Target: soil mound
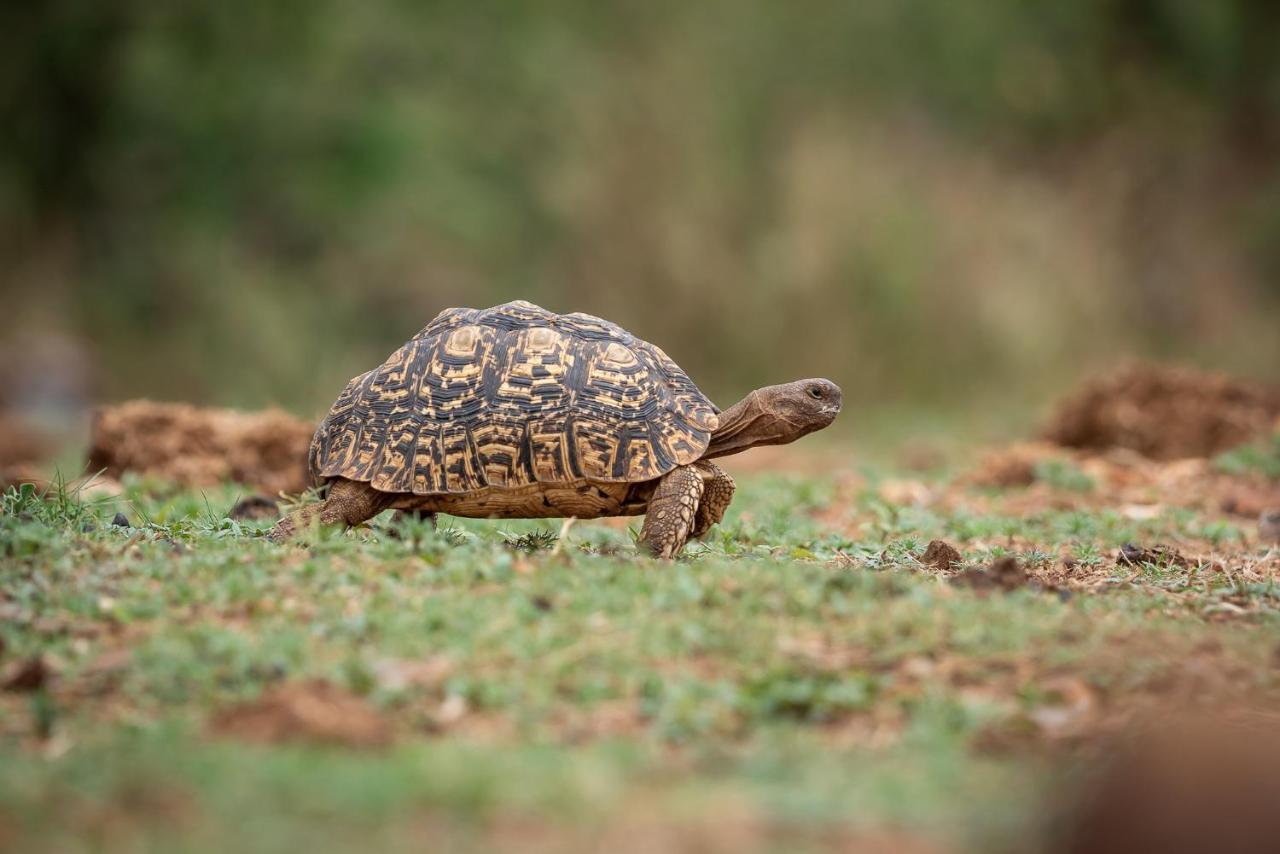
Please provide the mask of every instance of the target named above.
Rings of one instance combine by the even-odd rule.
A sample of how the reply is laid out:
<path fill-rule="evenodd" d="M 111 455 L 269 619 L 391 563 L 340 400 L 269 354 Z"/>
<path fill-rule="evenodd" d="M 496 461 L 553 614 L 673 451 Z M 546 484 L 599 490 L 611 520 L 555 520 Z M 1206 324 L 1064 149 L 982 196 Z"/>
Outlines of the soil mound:
<path fill-rule="evenodd" d="M 1043 436 L 1059 446 L 1084 449 L 1126 448 L 1157 460 L 1211 456 L 1259 437 L 1275 427 L 1280 416 L 1280 388 L 1247 382 L 1216 373 L 1204 372 L 1186 367 L 1137 364 L 1087 382 L 1057 405 Z"/>
<path fill-rule="evenodd" d="M 248 413 L 222 409 L 204 409 L 185 404 L 141 400 L 100 408 L 93 417 L 88 464 L 90 471 L 104 470 L 115 479 L 128 472 L 158 477 L 187 486 L 210 486 L 229 481 L 254 485 L 270 493 L 303 491 L 307 486 L 306 457 L 314 426 L 276 409 Z"/>
<path fill-rule="evenodd" d="M 961 565 L 963 561 L 962 555 L 953 546 L 942 540 L 935 539 L 930 542 L 921 560 L 924 564 L 942 571 L 948 571 Z"/>

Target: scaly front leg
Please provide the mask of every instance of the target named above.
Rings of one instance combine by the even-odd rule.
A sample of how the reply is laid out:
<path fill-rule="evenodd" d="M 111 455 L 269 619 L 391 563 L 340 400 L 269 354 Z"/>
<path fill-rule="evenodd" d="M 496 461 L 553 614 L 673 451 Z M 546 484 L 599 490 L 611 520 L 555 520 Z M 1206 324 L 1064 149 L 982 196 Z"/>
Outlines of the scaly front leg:
<path fill-rule="evenodd" d="M 330 484 L 326 500 L 321 504 L 308 505 L 290 516 L 280 520 L 268 537 L 274 542 L 283 542 L 308 527 L 316 520 L 322 525 L 338 525 L 353 526 L 358 525 L 382 512 L 395 498 L 391 495 L 380 492 L 367 484 L 338 478 Z"/>
<path fill-rule="evenodd" d="M 690 537 L 695 539 L 704 536 L 712 526 L 721 522 L 735 492 L 735 483 L 732 477 L 710 461 L 702 460 L 693 464 L 704 480 L 704 490 L 697 511 L 694 525 Z"/>
<path fill-rule="evenodd" d="M 679 466 L 663 476 L 649 501 L 640 537 L 640 546 L 658 558 L 669 559 L 679 554 L 693 529 L 697 512 L 704 490 L 703 476 L 692 466 Z"/>
<path fill-rule="evenodd" d="M 305 506 L 285 517 L 280 519 L 269 534 L 270 542 L 281 543 L 293 538 L 299 531 L 305 531 L 311 526 L 324 510 L 324 501 Z"/>

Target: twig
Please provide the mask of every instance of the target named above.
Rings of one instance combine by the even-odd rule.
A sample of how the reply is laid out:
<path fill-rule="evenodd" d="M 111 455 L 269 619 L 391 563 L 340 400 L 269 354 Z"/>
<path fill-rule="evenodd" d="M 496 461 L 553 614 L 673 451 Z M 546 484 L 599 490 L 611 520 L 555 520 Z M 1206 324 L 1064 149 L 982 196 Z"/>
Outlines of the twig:
<path fill-rule="evenodd" d="M 573 524 L 577 521 L 576 517 L 568 517 L 563 522 L 556 542 L 551 551 L 552 556 L 560 554 L 567 535 Z"/>

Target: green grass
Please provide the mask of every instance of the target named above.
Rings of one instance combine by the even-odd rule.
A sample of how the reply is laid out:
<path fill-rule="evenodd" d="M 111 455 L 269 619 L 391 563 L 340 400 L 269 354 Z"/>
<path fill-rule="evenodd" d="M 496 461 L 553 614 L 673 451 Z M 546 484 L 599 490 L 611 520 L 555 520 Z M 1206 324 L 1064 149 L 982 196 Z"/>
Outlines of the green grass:
<path fill-rule="evenodd" d="M 1280 480 L 1280 431 L 1268 439 L 1238 447 L 1222 454 L 1215 461 L 1217 467 L 1224 472 L 1239 475 L 1256 473 L 1272 480 Z"/>
<path fill-rule="evenodd" d="M 1280 588 L 1192 567 L 1115 567 L 1109 555 L 1121 542 L 1196 537 L 1258 560 L 1228 523 L 1179 510 L 1137 522 L 1113 512 L 1051 511 L 1019 518 L 890 506 L 869 491 L 845 508 L 851 523 L 834 530 L 814 518 L 838 493 L 827 479 L 748 477 L 725 523 L 673 565 L 637 557 L 627 529 L 580 522 L 558 543 L 559 523 L 443 521 L 440 531 L 416 522 L 390 537 L 388 517 L 348 534 L 321 530 L 304 546 L 275 547 L 263 538 L 270 523 L 237 523 L 223 517 L 237 495 L 230 488 L 200 495 L 132 481 L 119 500 L 83 502 L 65 489 L 10 491 L 0 507 L 0 666 L 43 655 L 58 677 L 40 692 L 0 694 L 0 840 L 23 850 L 343 850 L 356 846 L 419 851 L 426 838 L 477 851 L 539 837 L 573 849 L 671 824 L 691 835 L 751 832 L 747 846 L 788 851 L 829 844 L 833 835 L 899 831 L 976 849 L 1017 845 L 1034 831 L 1060 769 L 1038 748 L 992 750 L 993 734 L 1016 732 L 1052 700 L 1054 680 L 1076 678 L 1115 707 L 1156 694 L 1210 638 L 1218 657 L 1247 669 L 1247 690 L 1273 691 L 1276 672 L 1266 665 L 1280 621 Z M 214 735 L 208 722 L 222 709 L 306 679 L 323 679 L 367 700 L 391 724 L 396 740 L 384 750 L 247 743 Z M 1075 596 L 1031 589 L 995 594 L 955 587 L 919 563 L 934 536 L 955 541 L 971 564 L 1015 552 L 1032 568 L 1049 566 L 1065 548 L 1103 583 Z M 406 662 L 442 662 L 429 681 L 396 678 Z M 132 526 L 110 524 L 122 510 Z"/>

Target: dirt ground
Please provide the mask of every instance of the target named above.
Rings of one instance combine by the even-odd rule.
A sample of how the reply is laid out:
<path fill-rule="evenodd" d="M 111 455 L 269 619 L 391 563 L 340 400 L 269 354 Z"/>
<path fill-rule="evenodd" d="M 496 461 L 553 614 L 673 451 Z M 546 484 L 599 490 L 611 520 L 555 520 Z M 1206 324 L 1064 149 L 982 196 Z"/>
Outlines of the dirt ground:
<path fill-rule="evenodd" d="M 1043 432 L 1044 439 L 1065 447 L 1096 450 L 1119 448 L 1135 451 L 1151 459 L 1160 460 L 1212 456 L 1253 439 L 1280 425 L 1280 388 L 1185 367 L 1137 363 L 1089 380 L 1058 403 Z"/>
<path fill-rule="evenodd" d="M 254 412 L 201 408 L 186 404 L 138 400 L 101 408 L 94 413 L 87 467 L 117 479 L 127 471 L 188 486 L 212 486 L 229 481 L 257 486 L 269 493 L 297 493 L 307 489 L 306 454 L 314 426 L 277 409 Z"/>
<path fill-rule="evenodd" d="M 966 500 L 1000 508 L 1006 512 L 1030 512 L 1047 507 L 1066 509 L 1118 507 L 1130 515 L 1153 514 L 1165 505 L 1225 514 L 1244 519 L 1255 519 L 1266 509 L 1280 506 L 1280 484 L 1259 474 L 1232 474 L 1219 470 L 1211 459 L 1189 458 L 1171 461 L 1155 461 L 1125 450 L 1097 452 L 1067 449 L 1044 443 L 1017 443 L 988 451 L 959 480 L 957 485 L 1002 490 L 1021 487 L 988 502 L 970 497 Z M 1063 484 L 1060 478 L 1081 478 L 1077 490 Z"/>
<path fill-rule="evenodd" d="M 325 681 L 313 680 L 278 687 L 258 700 L 223 709 L 211 723 L 213 731 L 220 736 L 261 743 L 299 742 L 332 744 L 366 748 L 388 745 L 391 740 L 391 725 L 369 702 Z"/>

